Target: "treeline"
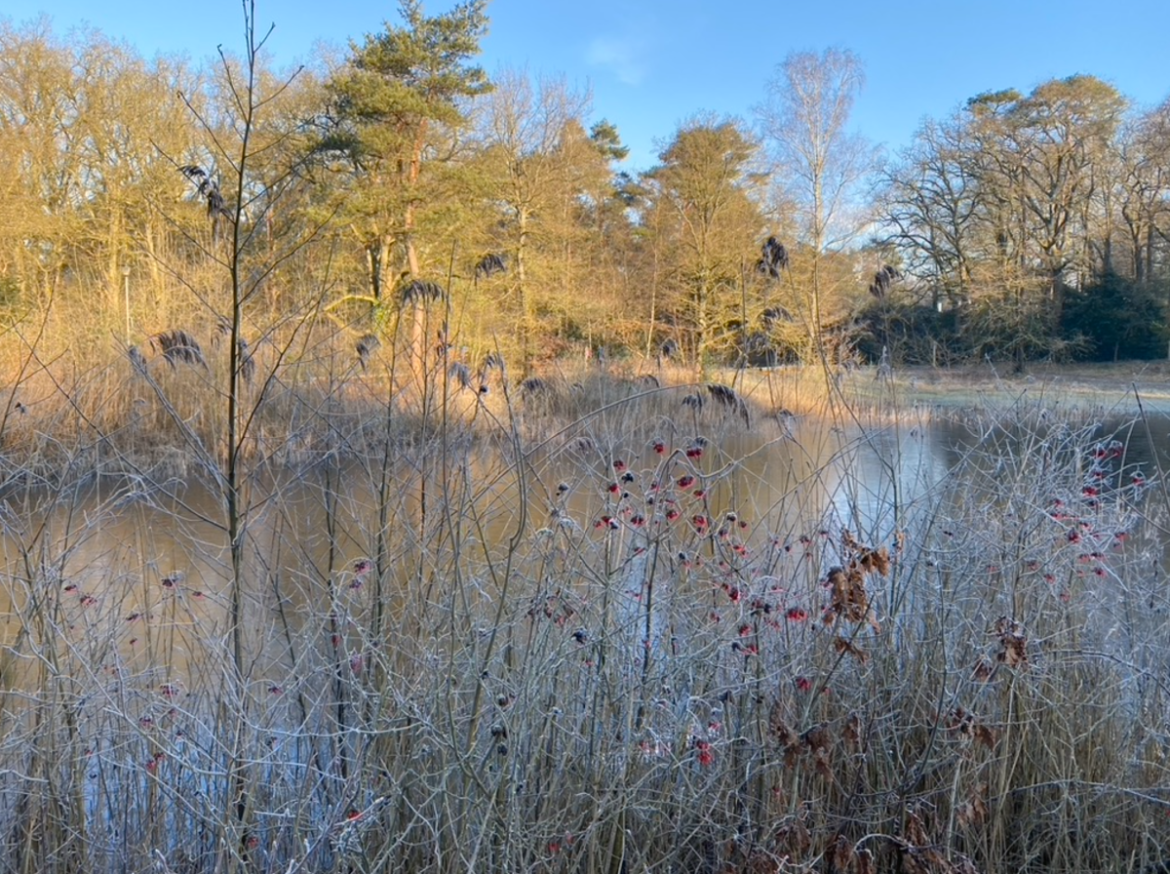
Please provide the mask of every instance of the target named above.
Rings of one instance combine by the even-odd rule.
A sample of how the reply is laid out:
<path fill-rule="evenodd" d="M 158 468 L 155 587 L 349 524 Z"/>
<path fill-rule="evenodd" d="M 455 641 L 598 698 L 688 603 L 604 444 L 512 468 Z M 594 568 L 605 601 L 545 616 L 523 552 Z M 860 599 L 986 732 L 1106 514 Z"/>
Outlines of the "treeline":
<path fill-rule="evenodd" d="M 847 51 L 792 55 L 778 67 L 751 122 L 698 114 L 673 133 L 654 168 L 637 173 L 621 169 L 627 152 L 614 125 L 595 119 L 588 97 L 562 81 L 503 70 L 492 78 L 474 62 L 488 22 L 482 0 L 430 17 L 416 0 L 403 0 L 399 22 L 353 43 L 346 58 L 290 73 L 226 62 L 202 68 L 167 56 L 150 59 L 92 32 L 63 40 L 44 25 L 0 25 L 0 299 L 9 324 L 30 314 L 85 313 L 85 325 L 72 320 L 72 344 L 137 343 L 160 331 L 229 315 L 224 264 L 234 263 L 247 320 L 266 327 L 313 310 L 358 336 L 386 334 L 396 312 L 441 306 L 427 336 L 406 338 L 417 347 L 442 342 L 470 364 L 498 351 L 522 374 L 560 358 L 589 355 L 666 357 L 695 366 L 825 360 L 944 362 L 979 359 L 1154 357 L 1166 354 L 1170 267 L 1170 103 L 1139 113 L 1106 81 L 1082 76 L 977 96 L 947 119 L 926 121 L 909 148 L 886 163 L 848 129 L 849 110 L 862 82 L 862 64 Z M 219 144 L 247 130 L 250 160 L 243 171 Z M 259 97 L 254 109 L 236 99 L 244 83 Z"/>
<path fill-rule="evenodd" d="M 1167 247 L 1170 218 L 1170 101 L 1145 113 L 1134 113 L 1116 88 L 1092 76 L 1079 75 L 1043 83 L 1027 94 L 1010 89 L 974 96 L 950 118 L 926 122 L 912 144 L 886 172 L 877 215 L 887 229 L 884 244 L 894 247 L 925 299 L 903 296 L 886 304 L 880 317 L 897 323 L 891 329 L 908 340 L 918 332 L 941 336 L 959 354 L 1008 356 L 1020 363 L 1044 355 L 1101 358 L 1165 356 L 1167 348 Z"/>

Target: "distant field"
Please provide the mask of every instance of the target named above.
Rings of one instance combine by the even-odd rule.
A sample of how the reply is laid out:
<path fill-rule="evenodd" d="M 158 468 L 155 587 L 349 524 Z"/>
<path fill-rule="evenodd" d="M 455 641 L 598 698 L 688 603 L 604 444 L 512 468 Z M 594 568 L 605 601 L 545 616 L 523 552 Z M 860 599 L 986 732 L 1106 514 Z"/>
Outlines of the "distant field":
<path fill-rule="evenodd" d="M 1026 393 L 1032 397 L 1041 396 L 1069 406 L 1093 405 L 1117 410 L 1136 409 L 1138 398 L 1147 410 L 1170 411 L 1170 361 L 1122 362 L 1113 364 L 1031 365 L 1024 375 L 1011 375 L 1009 366 L 984 365 L 951 369 L 907 368 L 895 371 L 895 383 L 901 386 L 910 400 L 947 404 L 973 403 L 988 395 L 1008 397 Z"/>
<path fill-rule="evenodd" d="M 1009 363 L 975 365 L 951 368 L 911 367 L 895 368 L 891 379 L 879 379 L 875 368 L 865 368 L 843 376 L 841 380 L 842 390 L 851 398 L 882 404 L 894 403 L 939 405 L 945 408 L 982 406 L 989 402 L 999 403 L 1023 397 L 1033 400 L 1040 398 L 1064 408 L 1098 408 L 1111 413 L 1137 412 L 1139 404 L 1149 412 L 1170 412 L 1170 361 L 1142 362 L 1133 361 L 1108 364 L 1031 364 L 1023 375 L 1012 374 Z M 752 387 L 756 383 L 750 375 L 745 380 L 749 395 L 759 401 Z"/>

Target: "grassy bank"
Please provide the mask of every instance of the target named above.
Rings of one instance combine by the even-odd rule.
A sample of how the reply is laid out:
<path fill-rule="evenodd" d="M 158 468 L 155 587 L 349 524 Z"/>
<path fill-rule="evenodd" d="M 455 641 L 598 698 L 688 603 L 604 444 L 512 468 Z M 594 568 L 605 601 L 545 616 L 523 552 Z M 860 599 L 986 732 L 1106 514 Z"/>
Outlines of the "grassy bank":
<path fill-rule="evenodd" d="M 337 455 L 354 461 L 369 456 L 386 437 L 404 445 L 431 440 L 437 432 L 489 443 L 514 425 L 533 443 L 589 432 L 629 433 L 630 428 L 678 419 L 692 429 L 750 415 L 750 421 L 825 412 L 828 399 L 823 377 L 809 368 L 759 375 L 721 373 L 715 377 L 738 389 L 727 397 L 714 395 L 687 370 L 639 361 L 594 366 L 570 361 L 526 378 L 516 374 L 497 356 L 447 348 L 418 354 L 393 323 L 378 333 L 341 325 L 318 312 L 282 322 L 279 329 L 242 328 L 240 404 L 248 413 L 236 451 L 257 468 L 291 469 Z M 154 333 L 136 334 L 129 344 L 111 333 L 91 332 L 80 314 L 60 307 L 39 319 L 29 316 L 0 339 L 0 362 L 9 378 L 0 402 L 3 466 L 12 480 L 51 482 L 67 467 L 79 465 L 94 475 L 131 475 L 162 481 L 172 476 L 207 475 L 228 458 L 227 398 L 231 353 L 231 339 L 217 323 L 198 329 L 198 314 L 156 323 Z M 737 407 L 742 394 L 751 407 Z M 852 402 L 860 395 L 847 387 Z"/>
<path fill-rule="evenodd" d="M 409 314 L 396 313 L 375 332 L 365 321 L 348 326 L 322 310 L 286 314 L 263 325 L 242 324 L 240 357 L 248 362 L 240 393 L 250 416 L 239 449 L 259 466 L 294 467 L 335 453 L 358 459 L 375 449 L 390 415 L 396 441 L 427 439 L 438 427 L 464 429 L 468 439 L 488 439 L 510 426 L 513 414 L 530 443 L 575 430 L 579 423 L 623 434 L 634 424 L 679 420 L 691 429 L 741 417 L 733 401 L 712 395 L 691 369 L 653 361 L 557 362 L 532 375 L 490 364 L 491 355 L 438 345 L 419 354 L 409 342 L 413 329 Z M 122 324 L 94 325 L 94 315 L 62 303 L 9 322 L 0 338 L 0 365 L 8 376 L 0 404 L 1 460 L 8 474 L 49 480 L 67 464 L 82 464 L 98 474 L 129 474 L 161 479 L 227 458 L 226 396 L 232 344 L 223 324 L 173 302 L 153 308 L 149 319 L 127 336 Z M 1033 366 L 1025 376 L 1013 376 L 992 367 L 840 370 L 815 367 L 715 372 L 708 378 L 731 389 L 748 403 L 750 423 L 829 414 L 832 408 L 847 409 L 870 423 L 908 409 L 924 415 L 960 416 L 1005 405 L 1020 397 L 1048 407 L 1055 414 L 1109 415 L 1136 412 L 1138 394 L 1147 410 L 1170 410 L 1166 364 L 1157 362 L 1090 366 Z M 159 340 L 177 333 L 185 342 L 169 351 Z M 145 359 L 141 370 L 131 363 L 132 347 Z M 687 397 L 705 402 L 705 407 L 683 406 Z M 431 323 L 442 323 L 443 313 L 425 313 Z"/>
<path fill-rule="evenodd" d="M 1010 368 L 987 365 L 948 369 L 907 368 L 894 371 L 894 382 L 905 399 L 913 403 L 938 405 L 945 409 L 981 407 L 1023 396 L 1052 407 L 1103 414 L 1123 415 L 1136 412 L 1138 396 L 1149 411 L 1170 412 L 1170 365 L 1165 361 L 1073 365 L 1033 364 L 1022 374 L 1011 374 Z"/>

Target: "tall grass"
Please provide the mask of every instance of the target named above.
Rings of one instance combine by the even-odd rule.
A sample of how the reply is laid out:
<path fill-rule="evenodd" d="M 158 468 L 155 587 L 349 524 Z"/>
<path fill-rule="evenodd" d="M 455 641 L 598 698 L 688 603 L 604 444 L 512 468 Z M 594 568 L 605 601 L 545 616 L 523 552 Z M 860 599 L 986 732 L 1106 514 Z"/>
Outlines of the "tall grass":
<path fill-rule="evenodd" d="M 335 381 L 304 379 L 301 392 L 270 392 L 258 413 L 299 423 L 252 474 L 243 580 L 243 689 L 235 691 L 229 597 L 234 571 L 208 473 L 191 466 L 170 480 L 131 464 L 131 447 L 78 423 L 54 444 L 54 475 L 37 482 L 10 476 L 3 542 L 7 616 L 0 667 L 0 871 L 215 870 L 600 871 L 1136 871 L 1163 861 L 1170 832 L 1166 766 L 1167 599 L 1161 571 L 1168 504 L 1159 471 L 1127 464 L 1126 439 L 1016 403 L 974 417 L 948 471 L 919 466 L 929 423 L 893 409 L 819 430 L 755 407 L 748 435 L 736 408 L 717 402 L 684 407 L 681 396 L 706 390 L 592 378 L 527 394 L 507 383 L 416 430 L 409 409 L 386 400 L 387 367 L 358 378 L 338 345 Z M 197 430 L 202 370 L 152 364 L 162 397 Z M 92 455 L 104 450 L 127 466 L 118 477 L 95 476 Z M 863 483 L 853 474 L 862 458 L 884 460 Z M 487 439 L 471 440 L 464 424 L 474 420 Z"/>

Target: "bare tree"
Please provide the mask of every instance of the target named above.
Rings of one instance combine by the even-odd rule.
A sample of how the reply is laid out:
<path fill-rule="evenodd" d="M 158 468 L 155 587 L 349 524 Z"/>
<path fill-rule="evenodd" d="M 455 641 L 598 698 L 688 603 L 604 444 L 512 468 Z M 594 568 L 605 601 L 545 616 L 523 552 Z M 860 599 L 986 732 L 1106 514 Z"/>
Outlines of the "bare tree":
<path fill-rule="evenodd" d="M 820 54 L 806 52 L 790 54 L 778 67 L 767 88 L 767 100 L 757 109 L 762 135 L 774 163 L 774 176 L 782 190 L 777 193 L 796 208 L 801 242 L 811 259 L 808 295 L 810 336 L 815 354 L 824 361 L 822 313 L 826 283 L 822 268 L 824 254 L 845 244 L 859 229 L 850 209 L 859 184 L 872 168 L 872 151 L 866 141 L 846 129 L 854 101 L 864 82 L 861 60 L 848 50 L 828 49 Z"/>
<path fill-rule="evenodd" d="M 1143 114 L 1123 128 L 1116 144 L 1118 174 L 1116 198 L 1129 252 L 1129 274 L 1139 282 L 1151 280 L 1155 261 L 1155 236 L 1166 236 L 1167 215 L 1170 211 L 1166 196 L 1167 189 L 1170 185 L 1170 99 L 1156 108 Z M 1114 268 L 1112 257 L 1103 258 L 1107 271 Z M 1105 253 L 1111 254 L 1108 246 Z"/>
<path fill-rule="evenodd" d="M 565 160 L 564 146 L 573 125 L 579 126 L 589 111 L 590 95 L 572 90 L 563 80 L 540 80 L 534 85 L 527 75 L 511 70 L 503 70 L 493 93 L 489 96 L 485 116 L 486 174 L 492 198 L 500 206 L 500 237 L 512 265 L 506 282 L 518 299 L 518 336 L 522 373 L 527 374 L 534 355 L 533 335 L 538 321 L 535 289 L 551 285 L 550 266 L 531 255 L 555 248 L 555 241 L 565 237 L 565 228 L 556 226 L 562 214 L 561 203 L 577 198 L 578 192 L 572 185 L 572 169 Z"/>
<path fill-rule="evenodd" d="M 908 272 L 927 283 L 930 287 L 932 308 L 940 307 L 945 297 L 950 304 L 965 299 L 971 282 L 973 238 L 972 226 L 979 208 L 978 185 L 967 154 L 971 147 L 964 139 L 965 133 L 961 119 L 936 120 L 928 119 L 916 134 L 913 144 L 900 154 L 897 162 L 885 170 L 879 203 L 887 230 L 884 241 L 897 247 Z"/>

